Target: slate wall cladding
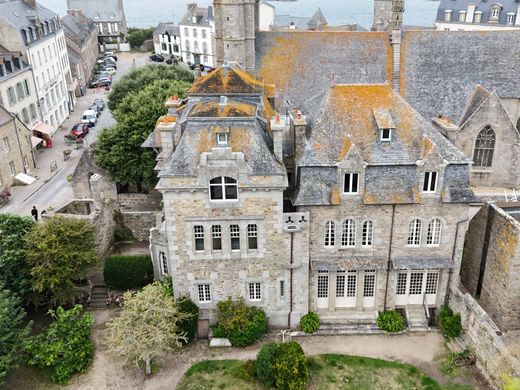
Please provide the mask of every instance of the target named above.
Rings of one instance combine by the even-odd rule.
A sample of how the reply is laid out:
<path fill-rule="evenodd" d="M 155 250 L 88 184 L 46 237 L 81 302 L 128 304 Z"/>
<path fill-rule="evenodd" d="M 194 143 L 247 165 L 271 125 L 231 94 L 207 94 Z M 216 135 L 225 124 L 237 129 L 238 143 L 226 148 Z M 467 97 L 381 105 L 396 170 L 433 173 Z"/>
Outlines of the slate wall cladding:
<path fill-rule="evenodd" d="M 415 203 L 419 201 L 417 186 L 417 166 L 368 166 L 365 171 L 365 201 L 369 203 L 391 204 L 394 203 Z"/>

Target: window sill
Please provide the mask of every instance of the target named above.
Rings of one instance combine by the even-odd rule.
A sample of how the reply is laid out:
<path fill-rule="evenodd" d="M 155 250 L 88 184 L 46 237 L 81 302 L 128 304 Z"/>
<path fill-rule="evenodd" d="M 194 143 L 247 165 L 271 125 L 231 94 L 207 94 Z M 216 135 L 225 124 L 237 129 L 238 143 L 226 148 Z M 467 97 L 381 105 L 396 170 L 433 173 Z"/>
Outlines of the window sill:
<path fill-rule="evenodd" d="M 492 167 L 472 167 L 470 171 L 470 173 L 493 173 L 493 171 Z"/>

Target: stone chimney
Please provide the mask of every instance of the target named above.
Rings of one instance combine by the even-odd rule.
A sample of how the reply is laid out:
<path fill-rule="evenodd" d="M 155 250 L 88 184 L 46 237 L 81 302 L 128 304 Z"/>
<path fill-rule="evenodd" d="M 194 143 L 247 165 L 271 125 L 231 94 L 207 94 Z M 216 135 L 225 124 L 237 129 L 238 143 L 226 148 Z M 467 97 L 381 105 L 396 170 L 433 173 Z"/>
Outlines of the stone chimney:
<path fill-rule="evenodd" d="M 271 120 L 270 125 L 272 133 L 273 143 L 273 151 L 277 160 L 281 163 L 283 163 L 283 135 L 284 131 L 289 129 L 287 117 L 281 116 L 277 113 Z"/>
<path fill-rule="evenodd" d="M 307 141 L 307 137 L 306 132 L 308 123 L 307 122 L 307 117 L 303 115 L 300 110 L 292 110 L 290 114 L 291 120 L 291 133 L 293 144 L 293 153 L 295 158 L 296 158 L 302 155 L 306 145 Z"/>
<path fill-rule="evenodd" d="M 166 101 L 165 105 L 168 111 L 167 115 L 161 118 L 158 123 L 155 130 L 156 134 L 158 134 L 159 140 L 162 150 L 157 160 L 167 160 L 174 151 L 176 143 L 175 134 L 178 126 L 176 126 L 178 117 L 177 112 L 178 108 L 182 105 L 182 100 L 177 96 L 173 96 L 168 100 Z"/>

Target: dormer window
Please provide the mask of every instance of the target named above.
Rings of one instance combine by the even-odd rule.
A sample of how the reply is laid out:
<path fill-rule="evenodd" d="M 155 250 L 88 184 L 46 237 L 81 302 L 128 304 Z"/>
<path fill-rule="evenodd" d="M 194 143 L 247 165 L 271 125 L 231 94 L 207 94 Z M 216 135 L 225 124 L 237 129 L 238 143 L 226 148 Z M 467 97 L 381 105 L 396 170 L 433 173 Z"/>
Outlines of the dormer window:
<path fill-rule="evenodd" d="M 481 11 L 475 11 L 474 20 L 475 23 L 481 23 L 482 19 L 482 16 L 483 12 Z"/>
<path fill-rule="evenodd" d="M 514 24 L 515 18 L 515 13 L 508 13 L 507 16 L 507 24 L 511 25 Z"/>
<path fill-rule="evenodd" d="M 384 141 L 386 142 L 391 141 L 392 135 L 392 131 L 396 128 L 391 114 L 389 110 L 381 109 L 377 109 L 372 111 L 380 134 L 380 141 Z"/>
<path fill-rule="evenodd" d="M 463 10 L 459 11 L 459 22 L 465 22 L 466 20 L 466 11 L 461 11 Z"/>
<path fill-rule="evenodd" d="M 384 128 L 380 130 L 380 140 L 383 141 L 391 141 L 392 129 L 390 128 Z"/>
<path fill-rule="evenodd" d="M 490 21 L 498 21 L 500 14 L 501 6 L 497 4 L 494 4 L 491 8 L 491 12 Z"/>
<path fill-rule="evenodd" d="M 445 10 L 444 13 L 444 20 L 447 21 L 451 21 L 452 14 L 452 10 Z"/>
<path fill-rule="evenodd" d="M 437 173 L 438 172 L 430 171 L 425 172 L 425 173 L 423 185 L 423 192 L 428 193 L 435 193 L 436 191 L 437 179 Z"/>
<path fill-rule="evenodd" d="M 217 177 L 210 180 L 210 199 L 213 201 L 234 200 L 238 200 L 238 187 L 237 182 L 235 179 L 228 177 Z"/>
<path fill-rule="evenodd" d="M 217 133 L 216 135 L 216 139 L 217 145 L 221 146 L 225 146 L 228 145 L 228 134 L 226 133 Z"/>

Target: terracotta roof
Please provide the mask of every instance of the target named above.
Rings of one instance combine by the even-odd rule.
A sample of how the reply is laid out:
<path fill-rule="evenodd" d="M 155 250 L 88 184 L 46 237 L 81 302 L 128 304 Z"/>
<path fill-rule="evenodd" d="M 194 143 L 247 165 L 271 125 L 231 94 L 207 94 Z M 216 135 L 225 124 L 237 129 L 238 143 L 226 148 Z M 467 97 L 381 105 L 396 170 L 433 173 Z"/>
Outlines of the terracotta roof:
<path fill-rule="evenodd" d="M 231 65 L 226 67 L 222 66 L 205 76 L 201 77 L 194 82 L 188 93 L 192 95 L 205 94 L 216 94 L 220 95 L 237 94 L 262 94 L 264 91 L 264 86 L 262 82 L 258 80 L 248 73 L 238 67 L 238 66 Z"/>

